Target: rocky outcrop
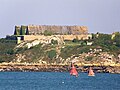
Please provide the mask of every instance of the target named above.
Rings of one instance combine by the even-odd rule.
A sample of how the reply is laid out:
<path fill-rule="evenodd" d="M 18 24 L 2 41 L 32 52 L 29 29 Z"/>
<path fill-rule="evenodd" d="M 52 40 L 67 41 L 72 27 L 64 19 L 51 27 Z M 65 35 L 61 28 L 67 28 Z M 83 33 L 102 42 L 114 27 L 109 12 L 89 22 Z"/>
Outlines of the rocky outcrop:
<path fill-rule="evenodd" d="M 62 49 L 66 48 L 63 46 L 64 42 L 58 37 L 50 37 L 52 38 L 48 37 L 50 38 L 44 38 L 40 40 L 35 40 L 28 42 L 24 42 L 18 45 L 18 47 L 17 45 L 15 49 L 16 51 L 22 48 L 25 49 L 23 48 L 27 49 L 25 48 L 30 49 L 32 47 L 34 48 L 35 45 L 40 45 L 38 44 L 42 43 L 41 46 L 38 47 L 45 48 L 47 49 L 44 49 L 43 54 L 44 52 L 44 56 L 47 56 L 47 52 L 52 50 L 54 49 L 56 51 L 56 55 L 55 56 L 52 60 L 53 62 L 51 63 L 56 64 L 69 64 L 71 62 L 75 62 L 80 65 L 87 64 L 105 65 L 106 66 L 112 65 L 113 66 L 118 63 L 119 63 L 120 60 L 116 58 L 113 54 L 111 54 L 108 52 L 102 52 L 104 51 L 100 48 L 92 49 L 89 50 L 89 52 L 78 54 L 77 53 L 77 57 L 75 54 L 73 54 L 67 58 L 66 59 L 59 55 L 62 53 L 61 50 Z M 28 62 L 28 60 L 33 60 L 32 57 L 29 57 L 33 55 L 33 54 L 31 54 L 35 52 L 29 50 L 29 52 L 24 52 L 22 53 L 16 54 L 15 60 L 12 61 L 17 62 Z M 37 63 L 41 63 L 42 65 L 43 61 L 46 63 L 47 63 L 47 60 L 50 61 L 48 57 L 45 57 L 38 55 L 35 54 L 34 58 L 35 57 L 37 57 L 36 60 Z M 51 48 L 49 46 L 45 46 L 50 44 L 52 40 L 56 40 L 59 42 L 57 43 L 62 45 L 58 45 L 57 44 L 56 48 Z M 48 62 L 48 64 L 50 63 L 52 62 Z M 28 54 L 29 53 L 29 56 Z"/>
<path fill-rule="evenodd" d="M 8 65 L 3 64 L 1 65 L 0 66 L 0 70 L 1 72 L 8 71 L 13 71 L 28 72 L 32 72 L 30 71 L 35 72 L 69 72 L 70 68 L 70 66 L 68 65 L 45 65 L 31 64 L 33 65 L 29 64 L 23 64 L 25 65 L 21 64 L 6 64 Z M 116 73 L 120 74 L 120 70 L 119 66 L 113 66 L 115 67 L 111 66 L 93 66 L 93 69 L 95 73 Z M 79 66 L 75 65 L 75 67 L 76 67 L 78 72 L 88 72 L 90 66 Z"/>

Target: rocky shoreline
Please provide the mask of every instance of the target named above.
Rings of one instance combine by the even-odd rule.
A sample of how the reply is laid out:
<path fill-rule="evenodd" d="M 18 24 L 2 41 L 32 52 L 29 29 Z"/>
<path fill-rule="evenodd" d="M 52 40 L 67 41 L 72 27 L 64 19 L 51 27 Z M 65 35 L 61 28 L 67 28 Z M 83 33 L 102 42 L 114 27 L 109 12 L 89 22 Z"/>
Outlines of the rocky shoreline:
<path fill-rule="evenodd" d="M 68 65 L 0 65 L 0 72 L 69 72 L 70 68 L 70 66 Z M 115 73 L 120 74 L 120 67 L 118 66 L 92 66 L 95 73 Z M 90 66 L 79 66 L 75 65 L 79 73 L 80 72 L 88 72 L 88 70 Z"/>

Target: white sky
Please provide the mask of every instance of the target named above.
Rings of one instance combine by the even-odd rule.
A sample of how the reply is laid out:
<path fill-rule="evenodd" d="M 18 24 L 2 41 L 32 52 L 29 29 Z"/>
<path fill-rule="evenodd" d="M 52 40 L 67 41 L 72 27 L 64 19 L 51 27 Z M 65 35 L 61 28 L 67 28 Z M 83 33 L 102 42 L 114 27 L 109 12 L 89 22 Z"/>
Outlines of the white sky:
<path fill-rule="evenodd" d="M 98 32 L 103 33 L 111 33 L 116 31 L 120 31 L 120 0 L 0 0 L 0 37 L 4 37 L 7 35 L 11 35 L 13 34 L 15 25 L 27 25 L 31 24 L 38 25 L 80 25 L 88 26 L 89 32 L 90 33 L 94 33 Z"/>

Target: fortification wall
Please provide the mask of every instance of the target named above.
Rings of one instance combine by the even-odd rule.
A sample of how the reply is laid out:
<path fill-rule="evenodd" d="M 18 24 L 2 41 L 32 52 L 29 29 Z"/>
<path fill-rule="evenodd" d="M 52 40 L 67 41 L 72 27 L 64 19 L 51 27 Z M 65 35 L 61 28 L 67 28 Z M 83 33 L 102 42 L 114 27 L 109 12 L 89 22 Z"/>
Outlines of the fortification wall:
<path fill-rule="evenodd" d="M 88 36 L 83 34 L 84 35 L 63 35 L 61 36 L 65 39 L 63 40 L 69 40 L 78 39 L 79 40 L 84 39 L 88 39 Z"/>
<path fill-rule="evenodd" d="M 88 39 L 88 35 L 53 35 L 49 36 L 39 35 L 24 35 L 24 41 L 28 41 L 37 39 L 41 39 L 55 37 L 60 37 L 64 39 L 62 40 L 69 40 L 78 39 L 79 40 L 84 39 Z"/>
<path fill-rule="evenodd" d="M 43 33 L 44 33 L 45 29 L 46 30 L 53 33 L 54 34 L 87 34 L 88 32 L 88 28 L 85 26 L 58 26 L 52 25 L 54 26 L 48 25 L 37 25 L 39 26 L 35 25 L 37 26 L 33 25 L 29 25 L 28 28 L 29 34 L 32 34 L 37 35 Z"/>
<path fill-rule="evenodd" d="M 24 41 L 28 41 L 37 39 L 41 39 L 45 37 L 44 35 L 24 35 Z"/>
<path fill-rule="evenodd" d="M 14 33 L 15 31 L 14 35 L 43 35 L 46 30 L 49 32 L 52 32 L 52 34 L 57 35 L 65 35 L 63 34 L 67 35 L 71 35 L 72 34 L 77 35 L 84 34 L 88 34 L 88 28 L 85 26 L 62 26 L 48 25 L 31 25 L 25 26 L 21 25 L 23 26 L 15 26 L 15 30 Z"/>

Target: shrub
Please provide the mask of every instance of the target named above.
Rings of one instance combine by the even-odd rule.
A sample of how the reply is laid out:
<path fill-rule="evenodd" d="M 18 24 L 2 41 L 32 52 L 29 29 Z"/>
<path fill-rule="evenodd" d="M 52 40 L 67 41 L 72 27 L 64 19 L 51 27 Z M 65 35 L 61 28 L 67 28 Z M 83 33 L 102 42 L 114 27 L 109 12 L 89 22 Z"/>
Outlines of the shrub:
<path fill-rule="evenodd" d="M 89 56 L 84 59 L 87 61 L 91 61 L 93 58 L 93 56 Z"/>
<path fill-rule="evenodd" d="M 47 53 L 49 58 L 52 59 L 56 57 L 56 51 L 54 50 L 49 51 Z"/>
<path fill-rule="evenodd" d="M 80 41 L 77 39 L 74 39 L 71 41 L 75 43 L 78 42 Z"/>
<path fill-rule="evenodd" d="M 53 45 L 58 44 L 58 41 L 57 40 L 53 40 L 52 38 L 51 43 L 51 44 L 55 44 Z"/>
<path fill-rule="evenodd" d="M 8 49 L 6 52 L 6 53 L 11 55 L 14 54 L 14 50 L 12 49 Z"/>

